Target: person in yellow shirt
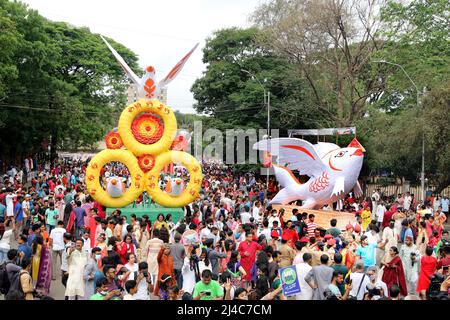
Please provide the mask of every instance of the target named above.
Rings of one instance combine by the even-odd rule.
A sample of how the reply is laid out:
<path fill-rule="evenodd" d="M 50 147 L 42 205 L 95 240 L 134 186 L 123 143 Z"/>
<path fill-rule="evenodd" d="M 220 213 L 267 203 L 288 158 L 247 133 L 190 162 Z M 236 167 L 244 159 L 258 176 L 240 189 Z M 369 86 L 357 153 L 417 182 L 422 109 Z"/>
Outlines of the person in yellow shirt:
<path fill-rule="evenodd" d="M 372 219 L 371 216 L 371 212 L 369 208 L 370 207 L 365 207 L 363 211 L 361 212 L 362 224 L 363 232 L 365 232 Z"/>

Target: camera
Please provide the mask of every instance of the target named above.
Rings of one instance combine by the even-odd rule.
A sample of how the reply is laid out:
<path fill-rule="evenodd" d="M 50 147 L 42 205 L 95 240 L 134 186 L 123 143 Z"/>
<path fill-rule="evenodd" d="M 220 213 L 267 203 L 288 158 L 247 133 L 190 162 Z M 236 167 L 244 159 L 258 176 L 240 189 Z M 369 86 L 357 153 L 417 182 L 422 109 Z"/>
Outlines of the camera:
<path fill-rule="evenodd" d="M 367 291 L 371 297 L 377 296 L 381 296 L 382 294 L 382 290 L 381 286 L 377 285 L 374 285 L 371 283 L 366 286 Z"/>
<path fill-rule="evenodd" d="M 426 292 L 427 300 L 440 300 L 440 291 L 441 285 L 445 278 L 442 274 L 438 273 L 435 273 L 434 275 L 430 277 L 430 284 Z"/>
<path fill-rule="evenodd" d="M 146 271 L 142 273 L 145 278 L 147 278 L 149 275 L 147 271 Z"/>
<path fill-rule="evenodd" d="M 415 252 L 411 252 L 410 256 L 411 260 L 411 264 L 413 267 L 416 261 L 416 254 Z"/>

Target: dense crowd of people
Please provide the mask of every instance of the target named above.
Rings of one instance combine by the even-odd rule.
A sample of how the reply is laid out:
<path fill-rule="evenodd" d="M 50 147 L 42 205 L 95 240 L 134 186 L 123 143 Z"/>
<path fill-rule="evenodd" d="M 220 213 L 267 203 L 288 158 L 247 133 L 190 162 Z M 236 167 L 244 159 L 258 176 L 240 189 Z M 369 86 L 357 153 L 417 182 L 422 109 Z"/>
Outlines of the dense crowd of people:
<path fill-rule="evenodd" d="M 51 288 L 55 281 L 61 281 L 65 288 L 65 299 L 115 300 L 306 300 L 447 299 L 449 294 L 450 236 L 444 227 L 449 211 L 449 196 L 429 195 L 425 202 L 418 202 L 408 193 L 388 197 L 377 190 L 369 197 L 357 200 L 350 193 L 340 205 L 345 211 L 354 213 L 354 220 L 342 230 L 336 227 L 338 222 L 333 218 L 328 226 L 318 226 L 314 215 L 296 209 L 290 214 L 267 205 L 268 200 L 278 191 L 275 179 L 271 179 L 267 191 L 265 182 L 250 174 L 241 174 L 222 164 L 213 162 L 203 163 L 204 178 L 199 200 L 183 208 L 184 216 L 178 221 L 172 221 L 172 216 L 160 214 L 153 221 L 147 216 L 125 215 L 117 208 L 111 215 L 85 191 L 84 176 L 87 162 L 60 160 L 52 164 L 33 165 L 27 170 L 10 169 L 1 179 L 0 206 L 0 291 L 6 299 L 51 299 Z M 301 292 L 293 296 L 284 296 L 279 269 L 295 265 Z M 104 170 L 114 173 L 124 168 L 113 167 Z"/>

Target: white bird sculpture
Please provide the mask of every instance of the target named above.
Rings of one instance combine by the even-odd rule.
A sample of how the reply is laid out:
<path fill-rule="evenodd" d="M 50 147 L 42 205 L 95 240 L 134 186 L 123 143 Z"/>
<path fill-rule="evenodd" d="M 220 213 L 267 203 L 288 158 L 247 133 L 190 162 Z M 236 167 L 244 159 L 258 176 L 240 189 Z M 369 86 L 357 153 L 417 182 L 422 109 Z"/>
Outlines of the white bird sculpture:
<path fill-rule="evenodd" d="M 283 165 L 273 165 L 276 177 L 282 188 L 269 203 L 284 204 L 297 200 L 303 200 L 302 208 L 309 209 L 319 209 L 324 205 L 336 202 L 353 189 L 357 197 L 363 193 L 357 180 L 363 163 L 363 148 L 351 147 L 342 148 L 332 143 L 319 143 L 314 145 L 305 140 L 292 138 L 276 138 L 278 139 L 263 140 L 254 144 L 253 149 L 267 151 L 278 157 L 278 163 Z M 306 183 L 302 184 L 296 179 L 291 170 L 298 170 L 301 174 L 311 177 Z"/>
<path fill-rule="evenodd" d="M 184 66 L 184 65 L 199 44 L 198 43 L 189 51 L 187 55 L 178 62 L 167 75 L 166 77 L 157 83 L 155 76 L 155 68 L 152 66 L 147 66 L 144 71 L 145 71 L 144 75 L 140 78 L 135 74 L 125 61 L 119 54 L 107 41 L 102 35 L 101 37 L 103 41 L 104 41 L 127 75 L 133 83 L 137 86 L 139 98 L 152 99 L 160 98 L 161 90 L 171 82 L 179 73 Z"/>

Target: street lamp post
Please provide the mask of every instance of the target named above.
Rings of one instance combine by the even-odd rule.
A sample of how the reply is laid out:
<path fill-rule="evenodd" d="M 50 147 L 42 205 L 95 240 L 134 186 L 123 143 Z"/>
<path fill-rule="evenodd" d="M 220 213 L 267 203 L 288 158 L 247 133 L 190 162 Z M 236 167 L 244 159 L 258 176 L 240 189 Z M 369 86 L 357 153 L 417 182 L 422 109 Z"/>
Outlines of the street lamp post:
<path fill-rule="evenodd" d="M 421 167 L 422 165 L 421 172 L 421 179 L 422 199 L 423 203 L 425 203 L 425 145 L 424 124 L 424 120 L 423 107 L 422 110 L 422 144 Z M 420 104 L 419 90 L 416 84 L 415 83 L 403 67 L 399 64 L 383 60 L 379 60 L 377 61 L 372 61 L 376 63 L 380 63 L 389 64 L 395 66 L 401 69 L 406 76 L 413 85 L 416 91 L 416 103 L 419 108 Z"/>
<path fill-rule="evenodd" d="M 266 95 L 267 97 L 267 139 L 270 139 L 270 91 L 268 91 L 260 81 L 254 74 L 247 70 L 241 68 L 241 72 L 242 71 L 248 74 L 260 84 L 264 91 L 264 104 L 266 104 Z M 270 168 L 267 168 L 266 180 L 266 184 L 265 197 L 267 200 L 267 194 L 269 186 L 269 172 Z M 269 146 L 269 141 L 268 144 Z"/>

